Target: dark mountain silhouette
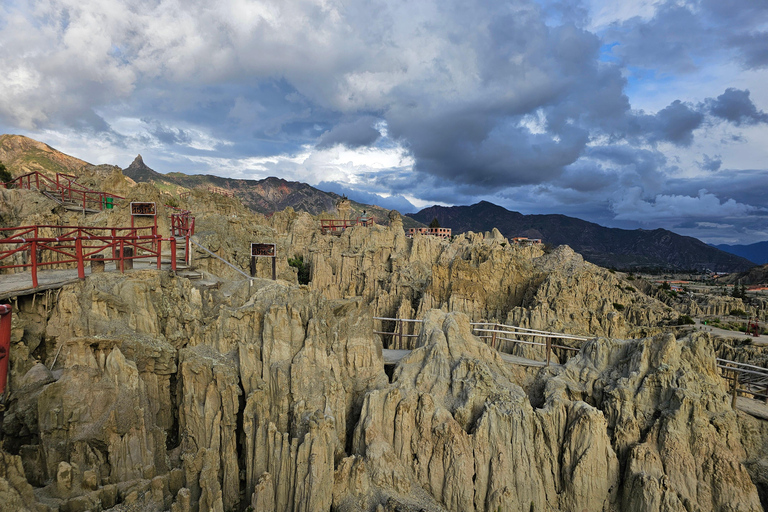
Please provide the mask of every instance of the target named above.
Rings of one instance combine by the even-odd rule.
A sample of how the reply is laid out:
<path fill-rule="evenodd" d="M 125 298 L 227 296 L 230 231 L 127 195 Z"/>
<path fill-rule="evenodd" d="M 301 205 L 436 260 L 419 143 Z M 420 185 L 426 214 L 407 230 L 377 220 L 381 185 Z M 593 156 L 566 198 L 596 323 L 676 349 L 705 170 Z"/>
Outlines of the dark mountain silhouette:
<path fill-rule="evenodd" d="M 506 237 L 524 236 L 541 239 L 552 246 L 567 245 L 583 255 L 586 260 L 604 267 L 626 270 L 686 270 L 732 272 L 745 271 L 754 266 L 750 261 L 710 246 L 694 238 L 678 235 L 665 229 L 645 230 L 628 230 L 604 227 L 597 224 L 563 215 L 524 215 L 485 201 L 469 206 L 448 207 L 434 206 L 408 215 L 421 223 L 428 223 L 436 218 L 441 226 L 452 228 L 454 233 L 489 231 L 496 226 Z"/>
<path fill-rule="evenodd" d="M 768 240 L 747 245 L 730 245 L 726 244 L 714 245 L 713 246 L 723 251 L 740 256 L 758 265 L 768 264 Z"/>

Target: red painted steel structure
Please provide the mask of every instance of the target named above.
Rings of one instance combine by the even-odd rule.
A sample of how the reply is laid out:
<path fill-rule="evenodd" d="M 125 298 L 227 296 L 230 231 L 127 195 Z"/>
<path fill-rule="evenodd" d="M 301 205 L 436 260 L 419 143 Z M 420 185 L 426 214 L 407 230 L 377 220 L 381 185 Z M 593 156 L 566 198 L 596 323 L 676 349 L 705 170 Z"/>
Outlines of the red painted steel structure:
<path fill-rule="evenodd" d="M 191 211 L 182 209 L 168 205 L 165 205 L 166 207 L 177 211 L 178 213 L 171 214 L 171 237 L 185 237 L 184 254 L 184 259 L 185 263 L 189 264 L 189 257 L 191 249 L 190 241 L 190 237 L 194 235 L 195 223 L 195 217 L 191 215 Z"/>
<path fill-rule="evenodd" d="M 61 173 L 57 173 L 54 180 L 36 170 L 1 185 L 6 188 L 37 189 L 41 191 L 47 191 L 60 193 L 63 200 L 79 204 L 84 208 L 103 210 L 108 204 L 116 205 L 118 199 L 125 199 L 124 197 L 102 192 L 91 190 L 76 182 L 76 176 Z"/>
<path fill-rule="evenodd" d="M 367 227 L 373 225 L 375 222 L 373 217 L 359 217 L 354 219 L 324 219 L 320 220 L 322 233 L 339 233 L 345 230 L 346 228 L 354 226 L 363 226 Z"/>
<path fill-rule="evenodd" d="M 34 288 L 38 288 L 38 271 L 39 267 L 75 264 L 81 279 L 85 278 L 85 263 L 93 260 L 104 261 L 116 261 L 121 272 L 125 270 L 125 261 L 146 258 L 156 258 L 157 268 L 161 269 L 161 242 L 165 240 L 170 242 L 171 252 L 171 268 L 176 271 L 176 238 L 164 239 L 155 233 L 154 226 L 123 228 L 64 226 L 46 225 L 48 226 L 26 226 L 11 228 L 0 228 L 0 262 L 18 253 L 27 255 L 26 263 L 0 265 L 0 269 L 21 268 L 30 268 Z M 47 236 L 39 236 L 42 230 L 49 231 L 60 231 Z M 132 248 L 133 255 L 126 255 L 126 248 Z M 43 254 L 50 254 L 49 261 L 44 261 Z M 111 256 L 104 258 L 104 252 Z"/>
<path fill-rule="evenodd" d="M 7 381 L 8 370 L 10 351 L 11 324 L 12 314 L 12 309 L 10 305 L 4 304 L 0 304 L 0 395 L 4 394 Z"/>

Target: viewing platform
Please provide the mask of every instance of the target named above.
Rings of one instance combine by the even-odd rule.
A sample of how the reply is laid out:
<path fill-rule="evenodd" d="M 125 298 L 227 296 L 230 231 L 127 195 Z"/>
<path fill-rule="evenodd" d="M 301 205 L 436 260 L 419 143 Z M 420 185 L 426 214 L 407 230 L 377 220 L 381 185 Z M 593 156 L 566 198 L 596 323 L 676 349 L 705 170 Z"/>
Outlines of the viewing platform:
<path fill-rule="evenodd" d="M 322 234 L 331 234 L 339 236 L 349 227 L 358 226 L 369 227 L 375 224 L 375 219 L 372 217 L 363 216 L 353 219 L 320 219 L 320 226 Z"/>
<path fill-rule="evenodd" d="M 452 229 L 450 228 L 434 227 L 436 228 L 426 227 L 421 228 L 409 228 L 405 235 L 409 238 L 412 238 L 417 233 L 424 236 L 433 236 L 440 237 L 444 239 L 449 239 L 452 235 Z"/>

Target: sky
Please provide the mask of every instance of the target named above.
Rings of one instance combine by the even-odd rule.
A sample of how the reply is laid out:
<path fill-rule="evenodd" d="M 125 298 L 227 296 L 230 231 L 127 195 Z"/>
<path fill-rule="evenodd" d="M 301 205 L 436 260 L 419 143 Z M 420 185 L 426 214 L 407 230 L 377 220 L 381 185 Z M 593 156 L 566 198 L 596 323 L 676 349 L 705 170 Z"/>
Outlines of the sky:
<path fill-rule="evenodd" d="M 252 179 L 278 176 L 407 213 L 432 205 L 466 205 L 486 200 L 525 214 L 561 213 L 612 227 L 672 230 L 711 243 L 754 243 L 768 238 L 768 2 L 760 0 L 580 0 L 218 0 L 6 0 L 0 4 L 0 133 L 23 134 L 92 163 L 128 166 L 138 153 L 153 170 Z"/>

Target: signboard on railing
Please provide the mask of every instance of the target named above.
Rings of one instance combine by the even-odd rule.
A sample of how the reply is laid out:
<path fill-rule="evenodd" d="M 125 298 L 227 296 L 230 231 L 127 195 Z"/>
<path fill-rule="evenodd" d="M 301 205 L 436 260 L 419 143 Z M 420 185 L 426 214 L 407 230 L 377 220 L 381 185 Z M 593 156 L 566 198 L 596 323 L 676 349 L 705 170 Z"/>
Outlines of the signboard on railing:
<path fill-rule="evenodd" d="M 276 245 L 273 243 L 251 243 L 251 255 L 254 257 L 276 257 Z"/>
<path fill-rule="evenodd" d="M 272 280 L 276 279 L 276 243 L 251 243 L 251 263 L 250 268 L 252 277 L 256 277 L 256 257 L 272 257 Z"/>
<path fill-rule="evenodd" d="M 133 216 L 156 216 L 156 202 L 130 202 L 131 214 Z"/>

